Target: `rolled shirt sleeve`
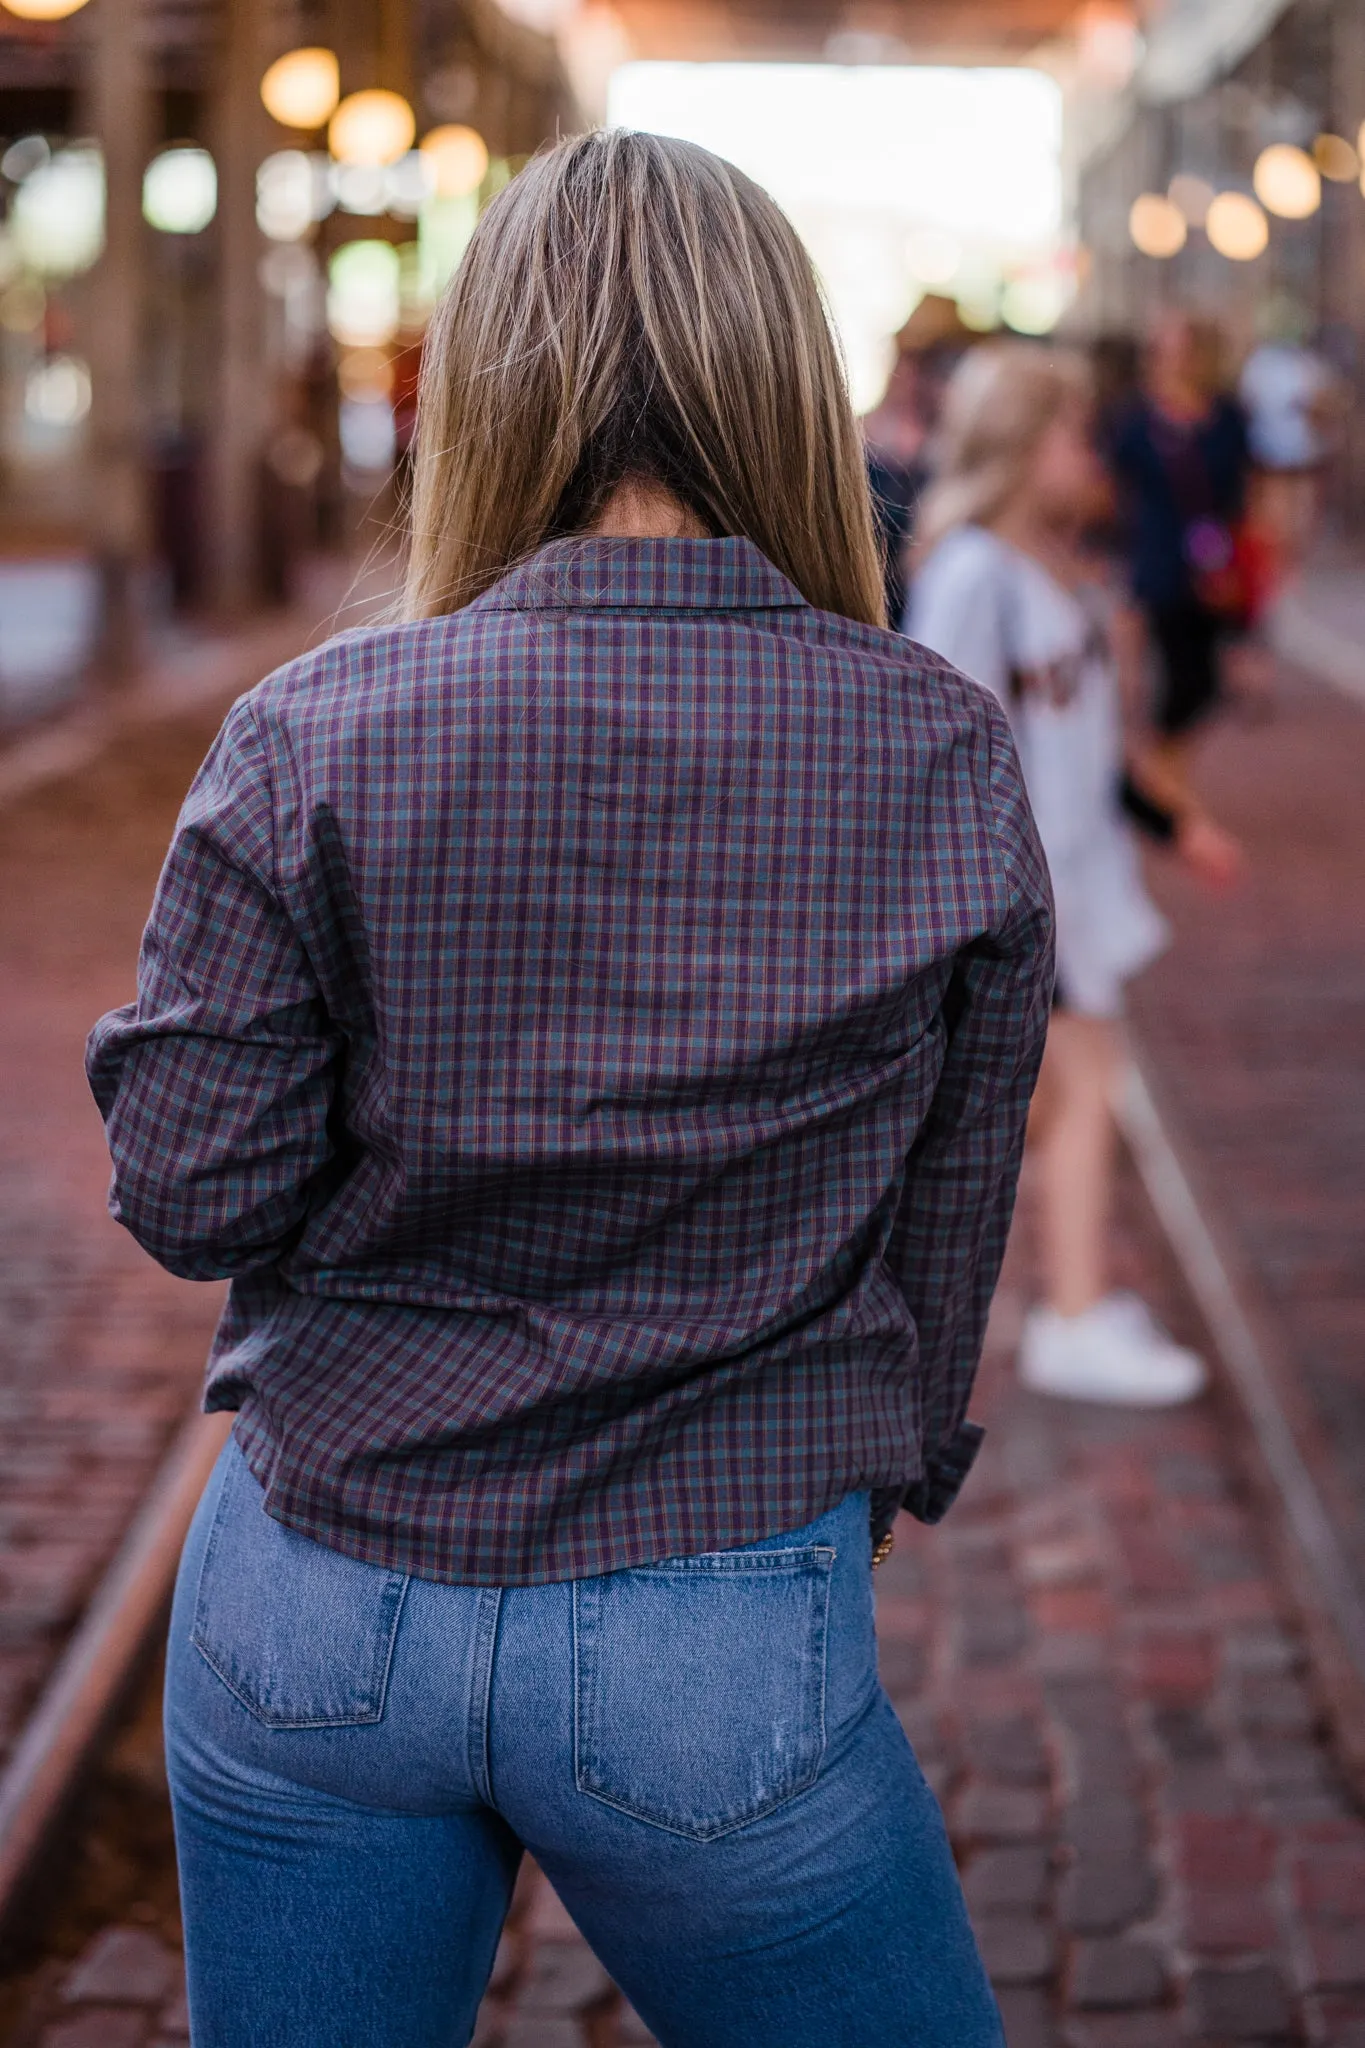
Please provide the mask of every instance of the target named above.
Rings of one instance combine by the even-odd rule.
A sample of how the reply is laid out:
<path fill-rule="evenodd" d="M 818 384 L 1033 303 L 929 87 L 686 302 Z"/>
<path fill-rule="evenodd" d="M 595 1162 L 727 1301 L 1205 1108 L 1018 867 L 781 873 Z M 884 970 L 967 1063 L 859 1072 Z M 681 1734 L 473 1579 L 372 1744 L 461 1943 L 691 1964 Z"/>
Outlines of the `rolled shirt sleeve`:
<path fill-rule="evenodd" d="M 1028 1112 L 1046 1037 L 1053 982 L 1053 919 L 1047 872 L 1003 714 L 992 706 L 988 799 L 1007 908 L 996 927 L 958 955 L 945 999 L 946 1053 L 931 1108 L 913 1149 L 887 1255 L 917 1322 L 920 1352 L 923 1472 L 904 1497 L 904 1506 L 924 1522 L 937 1522 L 952 1503 L 984 1434 L 965 1417 L 1013 1209 Z"/>
<path fill-rule="evenodd" d="M 87 1041 L 87 1075 L 105 1122 L 114 1168 L 109 1200 L 111 1212 L 161 1264 L 185 1278 L 206 1279 L 237 1276 L 279 1259 L 297 1236 L 334 1157 L 328 1124 L 344 1042 L 330 1023 L 306 955 L 274 892 L 273 811 L 269 768 L 251 701 L 235 705 L 185 799 L 139 952 L 137 1000 L 102 1017 Z"/>

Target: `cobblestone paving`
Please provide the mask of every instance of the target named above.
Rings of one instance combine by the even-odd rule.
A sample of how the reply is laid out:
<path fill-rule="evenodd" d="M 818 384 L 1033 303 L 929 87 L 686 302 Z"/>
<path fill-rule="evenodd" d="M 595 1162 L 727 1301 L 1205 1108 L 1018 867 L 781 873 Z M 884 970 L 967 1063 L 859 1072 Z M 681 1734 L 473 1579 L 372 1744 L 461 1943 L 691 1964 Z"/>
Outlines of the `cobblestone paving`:
<path fill-rule="evenodd" d="M 1365 2048 L 1365 1824 L 1336 1777 L 1293 1624 L 1271 1575 L 1237 1459 L 1237 1422 L 1218 1395 L 1176 1414 L 1138 1415 L 1032 1400 L 1011 1384 L 1011 1346 L 1030 1280 L 1026 1229 L 1015 1234 L 994 1321 L 978 1406 L 992 1427 L 985 1455 L 960 1506 L 936 1533 L 903 1522 L 894 1554 L 877 1577 L 883 1677 L 948 1815 L 977 1931 L 1002 2004 L 1010 2048 L 1226 2048 L 1253 2041 Z M 11 2048 L 164 2048 L 186 2038 L 164 1831 L 148 1863 L 124 1872 L 115 1925 L 80 1935 L 40 1972 Z M 525 1870 L 477 2035 L 478 2048 L 625 2048 L 651 2038 L 614 1990 L 538 1872 Z M 1122 1277 L 1144 1288 L 1181 1336 L 1200 1337 L 1134 1186 L 1125 1187 Z M 157 1782 L 152 1711 L 124 1742 L 119 1771 Z"/>
<path fill-rule="evenodd" d="M 350 624 L 387 593 L 389 566 L 378 553 L 359 577 L 332 559 L 311 566 L 299 610 L 253 620 L 237 636 L 183 636 L 152 665 L 136 692 L 86 720 L 113 739 L 86 759 L 81 723 L 19 738 L 0 760 L 0 1403 L 0 1766 L 100 1572 L 125 1529 L 173 1429 L 194 1398 L 222 1291 L 175 1280 L 158 1269 L 104 1213 L 109 1160 L 81 1066 L 85 1034 L 99 1013 L 132 995 L 138 940 L 179 802 L 233 695 L 310 640 L 334 611 Z M 12 770 L 36 754 L 72 762 L 72 771 L 15 797 Z"/>
<path fill-rule="evenodd" d="M 1286 1405 L 1307 1401 L 1307 1450 L 1365 1596 L 1365 982 L 1365 703 L 1290 674 L 1273 721 L 1250 727 L 1229 719 L 1210 731 L 1199 756 L 1199 782 L 1218 815 L 1246 841 L 1252 866 L 1247 887 L 1234 899 L 1212 897 L 1190 885 L 1168 863 L 1153 863 L 1153 879 L 1178 929 L 1178 945 L 1139 983 L 1133 1009 L 1151 1060 L 1247 1264 L 1265 1291 L 1288 1357 Z M 1356 597 L 1358 642 L 1365 646 L 1365 602 Z"/>
<path fill-rule="evenodd" d="M 108 1168 L 102 1130 L 82 1072 L 83 1037 L 99 1012 L 131 995 L 139 934 L 178 803 L 217 722 L 213 712 L 125 740 L 74 779 L 37 791 L 0 812 L 0 1161 L 0 1630 L 0 1759 L 139 1500 L 174 1424 L 192 1402 L 220 1291 L 176 1281 L 156 1267 L 103 1212 Z"/>

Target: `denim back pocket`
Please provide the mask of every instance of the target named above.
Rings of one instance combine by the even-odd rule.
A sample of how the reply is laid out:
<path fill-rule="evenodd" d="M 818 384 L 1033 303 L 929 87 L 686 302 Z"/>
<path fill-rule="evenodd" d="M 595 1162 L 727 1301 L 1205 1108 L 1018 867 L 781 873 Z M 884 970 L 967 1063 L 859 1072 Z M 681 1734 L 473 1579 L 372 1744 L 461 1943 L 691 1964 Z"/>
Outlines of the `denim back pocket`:
<path fill-rule="evenodd" d="M 575 1767 L 578 1789 L 635 1818 L 696 1840 L 707 1841 L 758 1819 L 815 1781 L 824 1752 L 826 1635 L 833 1548 L 820 1547 L 707 1554 L 575 1583 L 574 1596 L 576 1687 Z"/>
<path fill-rule="evenodd" d="M 273 1520 L 264 1512 L 262 1491 L 237 1448 L 230 1445 L 221 1468 L 221 1490 L 202 1561 L 191 1636 L 195 1648 L 240 1703 L 265 1726 L 283 1729 L 342 1727 L 378 1722 L 383 1716 L 390 1663 L 407 1581 L 406 1576 L 362 1563 L 320 1545 Z"/>

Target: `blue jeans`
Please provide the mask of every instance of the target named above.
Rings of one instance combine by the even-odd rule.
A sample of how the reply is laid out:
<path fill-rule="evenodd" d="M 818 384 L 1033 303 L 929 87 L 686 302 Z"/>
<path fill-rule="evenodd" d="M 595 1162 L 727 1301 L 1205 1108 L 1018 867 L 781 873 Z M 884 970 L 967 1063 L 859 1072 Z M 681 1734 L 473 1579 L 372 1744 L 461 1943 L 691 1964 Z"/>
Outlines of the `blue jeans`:
<path fill-rule="evenodd" d="M 534 1854 L 595 1951 L 666 2048 L 1004 2048 L 997 2010 L 976 1949 L 937 1805 L 876 1676 L 866 1495 L 784 1538 L 577 1582 L 504 1589 L 443 1585 L 358 1563 L 274 1523 L 239 1451 L 228 1443 L 186 1541 L 171 1626 L 165 1726 L 183 1899 L 193 2048 L 458 2048 L 469 2041 L 523 1848 Z"/>

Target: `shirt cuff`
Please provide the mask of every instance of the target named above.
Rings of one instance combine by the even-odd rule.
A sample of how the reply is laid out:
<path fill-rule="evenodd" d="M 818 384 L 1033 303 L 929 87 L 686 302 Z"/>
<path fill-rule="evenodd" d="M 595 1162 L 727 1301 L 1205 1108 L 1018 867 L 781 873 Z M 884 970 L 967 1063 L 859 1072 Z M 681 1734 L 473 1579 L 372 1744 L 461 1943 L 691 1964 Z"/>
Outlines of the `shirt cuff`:
<path fill-rule="evenodd" d="M 965 1420 L 953 1435 L 925 1458 L 923 1475 L 909 1487 L 903 1497 L 903 1507 L 918 1520 L 931 1525 L 939 1522 L 952 1504 L 975 1459 L 985 1434 L 981 1425 Z"/>

